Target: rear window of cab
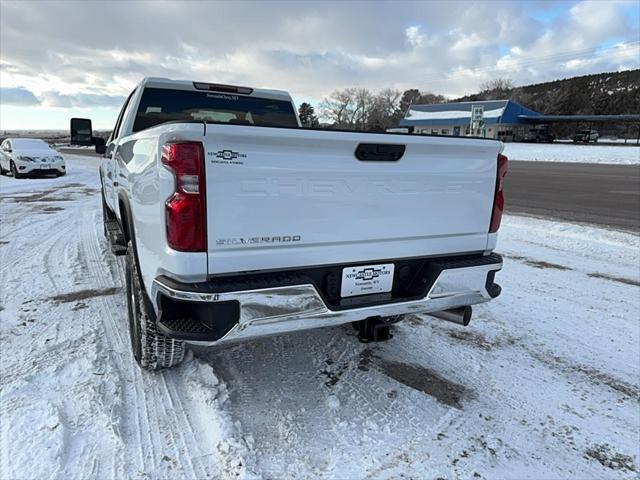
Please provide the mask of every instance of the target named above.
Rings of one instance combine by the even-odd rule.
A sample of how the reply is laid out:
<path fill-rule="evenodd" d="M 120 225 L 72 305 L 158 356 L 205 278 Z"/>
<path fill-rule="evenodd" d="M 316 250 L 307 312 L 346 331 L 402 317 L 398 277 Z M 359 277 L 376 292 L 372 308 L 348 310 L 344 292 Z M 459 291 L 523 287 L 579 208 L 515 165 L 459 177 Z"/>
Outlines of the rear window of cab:
<path fill-rule="evenodd" d="M 146 88 L 143 92 L 136 116 L 133 128 L 134 133 L 163 123 L 181 121 L 191 122 L 196 121 L 242 125 L 298 127 L 297 120 L 292 103 L 288 101 L 221 93 L 155 88 Z"/>

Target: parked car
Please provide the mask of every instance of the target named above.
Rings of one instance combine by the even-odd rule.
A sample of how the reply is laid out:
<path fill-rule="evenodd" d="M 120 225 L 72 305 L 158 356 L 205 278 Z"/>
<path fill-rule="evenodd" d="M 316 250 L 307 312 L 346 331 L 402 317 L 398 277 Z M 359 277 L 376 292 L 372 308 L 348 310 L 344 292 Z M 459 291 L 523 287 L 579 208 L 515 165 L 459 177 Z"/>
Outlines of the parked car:
<path fill-rule="evenodd" d="M 553 143 L 555 139 L 555 135 L 549 132 L 549 128 L 545 125 L 542 125 L 531 128 L 528 132 L 526 132 L 523 138 L 523 142 L 548 143 Z"/>
<path fill-rule="evenodd" d="M 599 133 L 595 130 L 582 130 L 574 135 L 573 140 L 574 143 L 586 143 L 597 142 L 599 138 Z"/>
<path fill-rule="evenodd" d="M 501 293 L 493 278 L 502 265 L 501 257 L 493 253 L 504 205 L 503 181 L 508 165 L 500 141 L 476 138 L 445 138 L 396 133 L 372 133 L 301 128 L 290 94 L 281 91 L 162 79 L 144 79 L 126 99 L 107 145 L 96 144 L 96 150 L 106 155 L 100 166 L 104 229 L 114 254 L 126 256 L 126 278 L 129 327 L 134 357 L 146 369 L 168 368 L 182 361 L 188 343 L 212 346 L 264 336 L 355 322 L 361 341 L 381 341 L 389 338 L 389 325 L 410 314 L 425 313 L 466 326 L 471 318 L 471 305 L 488 301 Z M 89 119 L 72 119 L 72 132 L 92 132 Z M 79 142 L 92 142 L 90 134 Z"/>
<path fill-rule="evenodd" d="M 44 141 L 40 139 L 26 138 L 10 138 L 4 140 L 0 146 L 0 173 L 4 175 L 9 172 L 16 178 L 21 178 L 32 174 L 41 173 L 52 173 L 58 176 L 65 175 L 66 171 L 66 167 L 64 159 L 62 155 L 51 147 Z"/>

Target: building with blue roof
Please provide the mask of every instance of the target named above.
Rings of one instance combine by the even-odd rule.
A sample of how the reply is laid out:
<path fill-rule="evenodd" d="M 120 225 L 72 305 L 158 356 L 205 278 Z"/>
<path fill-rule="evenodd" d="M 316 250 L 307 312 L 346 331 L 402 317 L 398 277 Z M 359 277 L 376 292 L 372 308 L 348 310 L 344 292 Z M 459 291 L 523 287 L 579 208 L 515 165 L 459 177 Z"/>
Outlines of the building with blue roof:
<path fill-rule="evenodd" d="M 533 128 L 539 128 L 542 123 L 547 125 L 563 123 L 587 124 L 590 131 L 592 125 L 619 124 L 639 124 L 637 143 L 640 143 L 640 114 L 598 115 L 547 115 L 536 112 L 511 100 L 490 100 L 486 101 L 461 102 L 438 104 L 411 105 L 398 127 L 408 128 L 410 132 L 421 134 L 464 136 L 474 136 L 499 139 L 505 141 L 520 141 Z"/>
<path fill-rule="evenodd" d="M 463 102 L 439 104 L 412 105 L 400 123 L 399 127 L 412 127 L 412 132 L 417 133 L 462 136 L 480 136 L 490 138 L 500 138 L 506 140 L 511 140 L 522 137 L 529 129 L 532 123 L 529 118 L 540 116 L 539 113 L 525 107 L 512 100 L 491 100 L 487 101 Z M 475 121 L 472 121 L 472 111 L 481 111 L 481 121 L 477 115 Z"/>

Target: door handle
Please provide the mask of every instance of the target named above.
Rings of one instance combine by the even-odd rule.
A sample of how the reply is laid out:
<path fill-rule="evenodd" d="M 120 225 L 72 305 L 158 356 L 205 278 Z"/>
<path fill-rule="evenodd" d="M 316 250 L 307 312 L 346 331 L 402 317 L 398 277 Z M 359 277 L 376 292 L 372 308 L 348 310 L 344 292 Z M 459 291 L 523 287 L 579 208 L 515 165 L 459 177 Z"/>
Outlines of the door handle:
<path fill-rule="evenodd" d="M 405 154 L 405 145 L 399 144 L 372 144 L 360 143 L 355 152 L 355 157 L 362 161 L 381 161 L 385 162 L 394 161 L 398 161 Z"/>

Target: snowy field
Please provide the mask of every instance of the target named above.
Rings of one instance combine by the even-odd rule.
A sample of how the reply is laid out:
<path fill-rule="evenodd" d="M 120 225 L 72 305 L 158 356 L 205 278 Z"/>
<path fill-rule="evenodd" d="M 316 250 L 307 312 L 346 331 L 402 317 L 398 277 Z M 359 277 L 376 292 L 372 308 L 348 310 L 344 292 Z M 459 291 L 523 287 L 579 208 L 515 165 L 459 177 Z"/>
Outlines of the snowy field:
<path fill-rule="evenodd" d="M 129 348 L 121 262 L 110 254 L 102 234 L 96 158 L 67 156 L 69 175 L 55 179 L 0 179 L 0 266 L 1 270 L 0 353 L 0 475 L 1 479 L 150 478 L 293 478 L 301 479 L 494 478 L 566 479 L 571 478 L 637 478 L 639 469 L 640 403 L 640 238 L 628 234 L 523 217 L 506 217 L 498 251 L 505 255 L 505 266 L 496 279 L 503 287 L 503 296 L 475 309 L 475 318 L 467 328 L 416 315 L 396 327 L 391 342 L 365 345 L 358 342 L 349 326 L 265 339 L 190 356 L 180 368 L 155 375 L 136 368 Z"/>
<path fill-rule="evenodd" d="M 511 160 L 566 162 L 596 163 L 609 164 L 640 164 L 640 147 L 636 146 L 596 145 L 580 145 L 561 143 L 546 144 L 524 143 L 505 143 L 504 153 Z"/>

